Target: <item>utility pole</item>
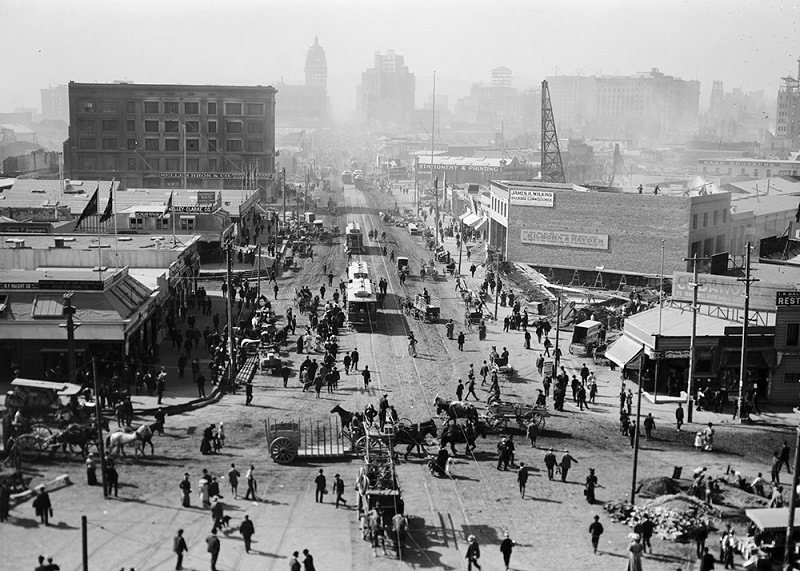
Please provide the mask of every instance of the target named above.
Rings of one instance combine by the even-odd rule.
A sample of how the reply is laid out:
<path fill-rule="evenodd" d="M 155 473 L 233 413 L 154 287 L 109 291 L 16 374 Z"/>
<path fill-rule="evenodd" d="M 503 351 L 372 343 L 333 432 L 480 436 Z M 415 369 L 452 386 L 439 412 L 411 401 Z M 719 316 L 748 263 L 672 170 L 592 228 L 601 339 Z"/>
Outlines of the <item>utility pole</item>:
<path fill-rule="evenodd" d="M 498 247 L 496 252 L 495 279 L 495 301 L 494 316 L 495 322 L 498 318 L 498 311 L 499 293 L 500 293 L 498 285 L 499 283 L 500 259 L 500 252 Z"/>
<path fill-rule="evenodd" d="M 460 231 L 459 250 L 458 273 L 459 277 L 461 275 L 462 253 L 463 248 L 464 244 L 464 224 L 462 219 L 460 222 Z"/>
<path fill-rule="evenodd" d="M 655 337 L 654 348 L 657 354 L 658 352 L 658 345 L 662 331 L 663 293 L 664 271 L 665 245 L 665 240 L 662 238 L 661 253 L 661 267 L 659 279 L 659 307 L 658 330 L 658 335 Z M 661 359 L 660 357 L 656 360 L 655 367 L 653 397 L 654 404 L 657 404 L 658 374 L 659 376 L 659 364 Z"/>
<path fill-rule="evenodd" d="M 790 571 L 794 568 L 792 560 L 795 517 L 796 501 L 796 492 L 799 480 L 798 475 L 798 471 L 800 471 L 800 454 L 797 453 L 800 451 L 800 425 L 796 429 L 795 458 L 795 465 L 792 480 L 789 505 L 786 533 L 783 571 Z M 800 418 L 800 409 L 794 408 L 795 415 Z"/>
<path fill-rule="evenodd" d="M 229 239 L 226 245 L 227 261 L 227 270 L 226 274 L 227 286 L 227 297 L 226 302 L 228 317 L 228 333 L 229 355 L 229 387 L 232 394 L 235 394 L 236 364 L 234 327 L 233 318 L 233 310 L 231 298 L 233 290 L 232 287 L 232 241 Z"/>
<path fill-rule="evenodd" d="M 284 167 L 282 170 L 282 187 L 283 203 L 283 207 L 281 223 L 281 228 L 284 233 L 286 232 L 286 170 Z"/>
<path fill-rule="evenodd" d="M 557 295 L 557 316 L 555 336 L 554 357 L 554 365 L 557 370 L 560 360 L 558 356 L 559 346 L 559 336 L 561 316 L 561 299 L 562 291 L 560 290 Z M 553 374 L 555 377 L 556 371 L 554 369 Z"/>
<path fill-rule="evenodd" d="M 750 264 L 751 244 L 748 240 L 746 247 L 745 260 L 745 277 L 736 280 L 745 283 L 744 305 L 744 317 L 742 331 L 742 340 L 740 360 L 740 373 L 738 397 L 737 405 L 738 409 L 739 423 L 743 422 L 742 415 L 743 395 L 745 382 L 747 377 L 746 364 L 747 344 L 747 340 L 749 324 L 749 305 L 750 285 L 760 280 L 750 277 Z M 796 488 L 792 487 L 792 497 Z"/>
<path fill-rule="evenodd" d="M 106 478 L 106 461 L 104 447 L 104 442 L 101 424 L 101 417 L 100 400 L 98 397 L 98 375 L 97 371 L 96 358 L 92 356 L 92 368 L 95 408 L 95 417 L 97 437 L 97 445 L 100 457 L 101 472 L 103 488 L 103 494 L 104 498 L 108 499 L 108 492 Z"/>
<path fill-rule="evenodd" d="M 637 481 L 638 457 L 639 448 L 640 428 L 641 402 L 643 381 L 642 380 L 646 346 L 642 343 L 642 352 L 640 359 L 638 377 L 638 382 L 636 422 L 634 428 L 635 432 L 634 441 L 634 451 L 632 477 L 630 497 L 630 504 L 635 505 L 635 493 Z"/>
<path fill-rule="evenodd" d="M 435 232 L 435 244 L 438 248 L 439 242 L 439 237 L 438 222 L 439 218 L 438 195 L 438 180 L 434 180 L 434 149 L 435 127 L 435 116 L 436 74 L 434 70 L 433 79 L 432 117 L 431 144 L 431 184 L 434 195 L 434 204 L 435 212 L 434 216 Z"/>
<path fill-rule="evenodd" d="M 703 286 L 698 283 L 698 268 L 697 263 L 700 261 L 707 261 L 709 258 L 698 258 L 696 252 L 692 258 L 684 258 L 684 261 L 691 261 L 693 264 L 693 280 L 689 285 L 693 288 L 692 307 L 692 326 L 690 344 L 689 367 L 689 371 L 687 391 L 687 422 L 691 424 L 693 415 L 693 395 L 692 391 L 693 383 L 693 378 L 696 364 L 695 351 L 698 303 L 697 305 L 698 288 Z"/>
<path fill-rule="evenodd" d="M 89 571 L 88 556 L 88 524 L 87 516 L 83 515 L 81 518 L 81 526 L 82 548 L 82 571 Z"/>
<path fill-rule="evenodd" d="M 75 373 L 76 371 L 75 356 L 75 344 L 74 331 L 80 325 L 75 325 L 73 316 L 76 310 L 71 304 L 71 297 L 74 295 L 73 292 L 68 292 L 63 295 L 63 310 L 66 317 L 66 324 L 63 326 L 67 329 L 68 351 L 68 366 L 69 382 L 75 385 L 76 381 Z"/>

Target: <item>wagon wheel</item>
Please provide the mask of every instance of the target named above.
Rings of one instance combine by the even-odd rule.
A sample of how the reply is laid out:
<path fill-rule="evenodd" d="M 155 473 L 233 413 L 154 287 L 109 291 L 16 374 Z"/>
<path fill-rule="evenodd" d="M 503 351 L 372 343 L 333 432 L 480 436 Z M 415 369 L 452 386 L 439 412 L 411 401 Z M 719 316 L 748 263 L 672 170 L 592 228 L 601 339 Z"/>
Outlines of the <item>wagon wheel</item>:
<path fill-rule="evenodd" d="M 43 450 L 42 451 L 43 439 L 32 434 L 25 434 L 16 439 L 16 443 L 23 457 L 30 458 L 38 456 L 42 454 Z"/>
<path fill-rule="evenodd" d="M 487 420 L 490 429 L 500 431 L 505 430 L 507 426 L 508 420 L 507 418 L 501 415 L 497 414 L 491 414 Z"/>
<path fill-rule="evenodd" d="M 51 429 L 45 425 L 41 424 L 33 424 L 31 428 L 30 434 L 39 438 L 44 439 L 50 438 L 53 434 Z"/>
<path fill-rule="evenodd" d="M 354 446 L 357 454 L 362 456 L 366 455 L 368 446 L 370 452 L 379 451 L 382 447 L 382 443 L 379 439 L 368 436 L 369 435 L 360 437 L 356 442 Z"/>
<path fill-rule="evenodd" d="M 280 464 L 287 464 L 293 461 L 297 456 L 297 444 L 287 437 L 277 437 L 270 445 L 270 455 L 274 461 Z"/>
<path fill-rule="evenodd" d="M 407 418 L 400 418 L 396 423 L 396 427 L 401 427 L 408 430 L 412 429 L 413 425 L 413 423 Z"/>
<path fill-rule="evenodd" d="M 545 428 L 546 420 L 545 416 L 532 411 L 525 415 L 525 419 L 534 424 L 541 430 Z"/>

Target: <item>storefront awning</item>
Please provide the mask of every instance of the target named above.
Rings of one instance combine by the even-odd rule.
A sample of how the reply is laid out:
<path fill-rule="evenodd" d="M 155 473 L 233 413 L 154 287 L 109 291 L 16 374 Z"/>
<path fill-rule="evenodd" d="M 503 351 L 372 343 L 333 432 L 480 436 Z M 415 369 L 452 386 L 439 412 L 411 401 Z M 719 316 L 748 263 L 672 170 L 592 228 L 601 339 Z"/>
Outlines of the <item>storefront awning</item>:
<path fill-rule="evenodd" d="M 488 224 L 488 219 L 484 218 L 481 218 L 473 224 L 469 225 L 477 231 L 482 231 Z"/>
<path fill-rule="evenodd" d="M 606 350 L 605 357 L 623 368 L 640 356 L 643 351 L 643 345 L 626 336 L 622 336 Z"/>
<path fill-rule="evenodd" d="M 471 213 L 469 213 L 462 221 L 465 225 L 472 226 L 481 220 L 481 218 L 475 214 Z"/>
<path fill-rule="evenodd" d="M 463 222 L 466 218 L 470 216 L 472 213 L 468 211 L 459 216 L 459 220 Z"/>
<path fill-rule="evenodd" d="M 789 512 L 787 508 L 770 508 L 766 509 L 747 509 L 745 512 L 747 517 L 763 531 L 780 529 L 785 530 L 787 526 Z M 800 508 L 796 508 L 795 512 L 794 527 L 800 527 Z"/>

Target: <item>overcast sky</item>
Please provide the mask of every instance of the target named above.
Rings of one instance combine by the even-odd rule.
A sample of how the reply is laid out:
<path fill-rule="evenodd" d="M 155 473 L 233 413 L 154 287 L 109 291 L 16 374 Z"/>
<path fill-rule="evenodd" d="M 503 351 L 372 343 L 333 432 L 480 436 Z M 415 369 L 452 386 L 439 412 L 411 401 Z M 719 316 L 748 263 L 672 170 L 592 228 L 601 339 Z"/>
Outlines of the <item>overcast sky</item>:
<path fill-rule="evenodd" d="M 283 81 L 301 83 L 306 52 L 316 35 L 327 53 L 332 101 L 338 108 L 355 108 L 355 87 L 363 70 L 371 65 L 375 50 L 394 49 L 417 76 L 417 102 L 425 101 L 434 69 L 452 103 L 467 93 L 471 81 L 488 81 L 491 68 L 503 65 L 513 70 L 516 86 L 523 87 L 554 74 L 629 74 L 657 67 L 664 73 L 701 81 L 701 105 L 708 100 L 712 80 L 723 79 L 726 91 L 736 86 L 751 91 L 765 89 L 773 98 L 782 76 L 797 76 L 800 51 L 800 0 L 509 0 L 496 2 L 471 0 L 279 0 L 0 0 L 0 111 L 12 111 L 15 106 L 40 107 L 39 88 L 70 81 L 99 82 L 128 79 L 139 83 L 198 83 L 260 85 Z"/>

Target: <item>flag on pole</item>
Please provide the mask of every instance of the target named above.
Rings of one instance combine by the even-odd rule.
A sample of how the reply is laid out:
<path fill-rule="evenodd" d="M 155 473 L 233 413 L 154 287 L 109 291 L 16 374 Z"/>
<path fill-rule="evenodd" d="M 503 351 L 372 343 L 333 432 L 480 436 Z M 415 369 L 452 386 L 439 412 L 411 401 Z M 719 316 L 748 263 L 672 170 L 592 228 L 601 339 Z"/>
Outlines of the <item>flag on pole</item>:
<path fill-rule="evenodd" d="M 88 203 L 82 212 L 77 222 L 76 221 L 75 229 L 78 229 L 83 221 L 90 216 L 98 215 L 98 201 L 99 183 L 98 187 Z"/>
<path fill-rule="evenodd" d="M 172 208 L 174 191 L 171 193 L 165 208 L 164 215 L 165 215 L 171 212 Z"/>
<path fill-rule="evenodd" d="M 100 217 L 99 222 L 102 223 L 112 218 L 113 214 L 113 186 L 114 182 L 112 180 L 111 187 L 109 190 L 109 196 L 107 204 L 105 209 L 103 213 Z"/>

